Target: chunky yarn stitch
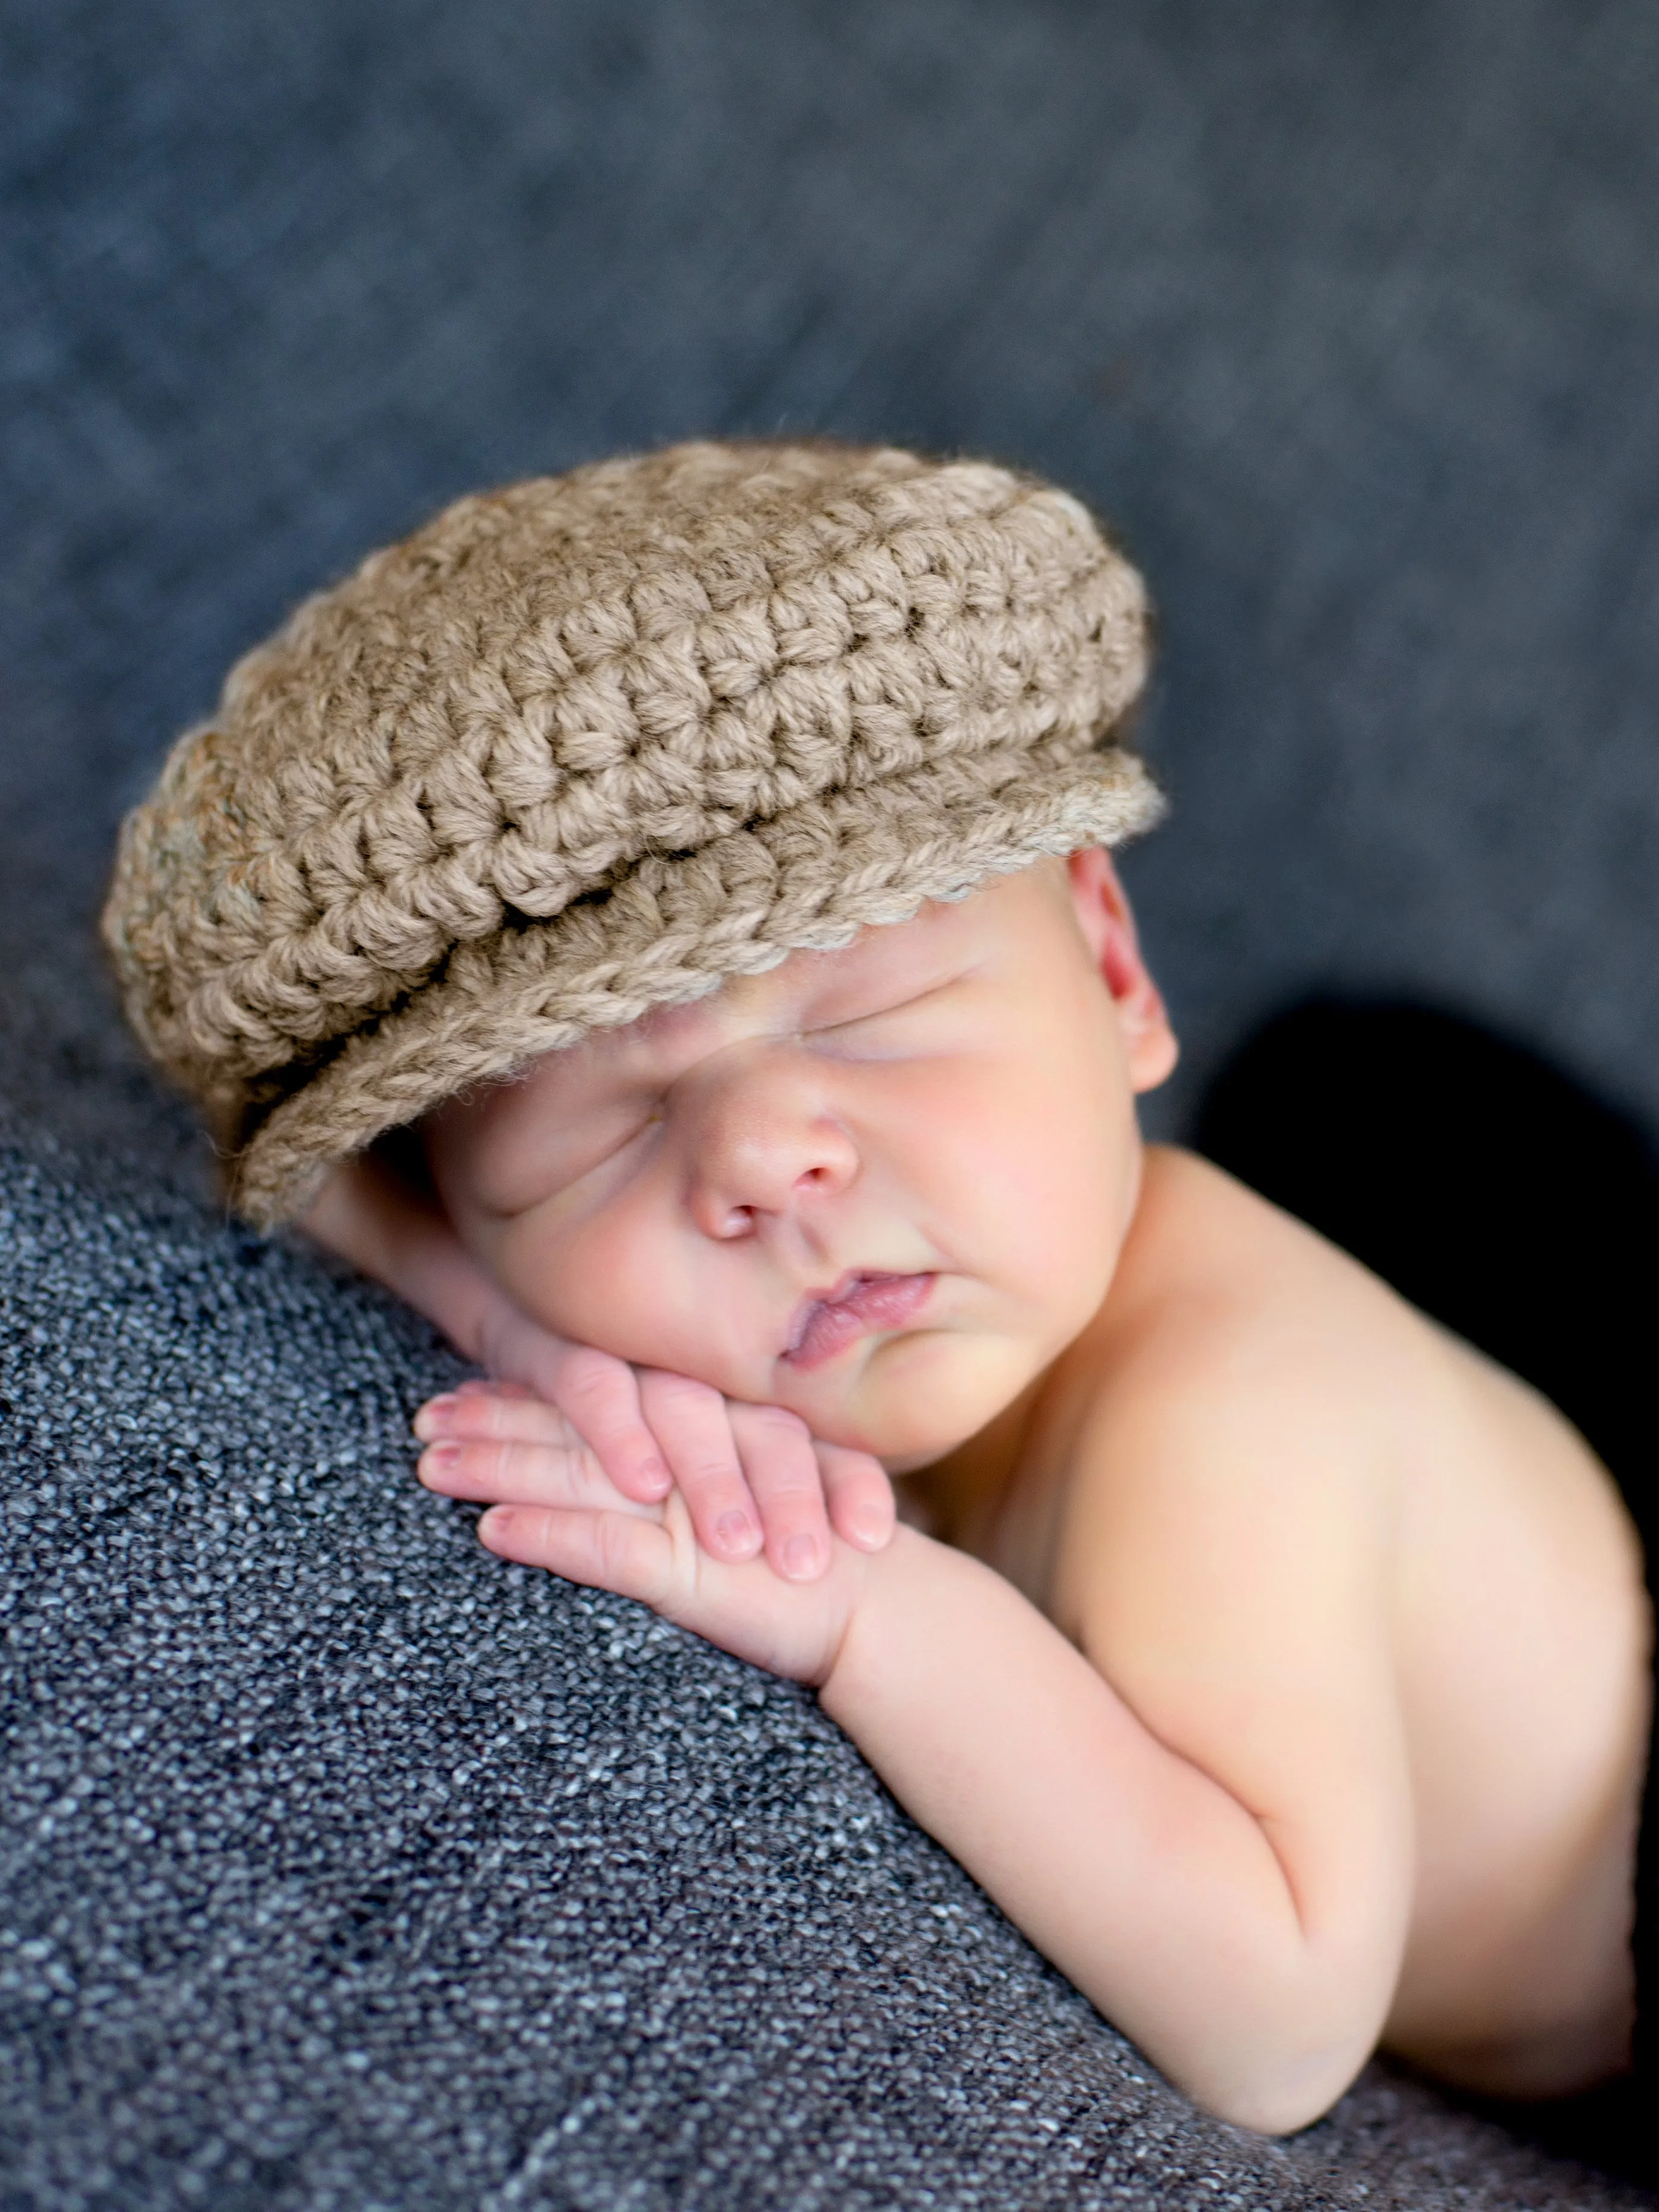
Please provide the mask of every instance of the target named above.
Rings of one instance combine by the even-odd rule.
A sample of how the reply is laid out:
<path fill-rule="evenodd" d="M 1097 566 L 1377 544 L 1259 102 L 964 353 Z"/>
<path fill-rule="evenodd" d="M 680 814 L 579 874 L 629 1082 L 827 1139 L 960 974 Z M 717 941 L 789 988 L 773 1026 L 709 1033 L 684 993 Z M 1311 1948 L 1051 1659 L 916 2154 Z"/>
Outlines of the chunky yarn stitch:
<path fill-rule="evenodd" d="M 129 1018 L 153 1057 L 208 1115 L 237 1207 L 267 1227 L 304 1208 L 331 1165 L 455 1091 L 659 1005 L 690 1000 L 805 947 L 829 949 L 1044 855 L 1121 840 L 1156 817 L 1158 794 L 1120 730 L 1146 677 L 1147 614 L 1141 581 L 1070 495 L 1000 467 L 817 442 L 690 444 L 465 498 L 300 610 L 230 673 L 216 718 L 178 741 L 153 796 L 126 821 L 104 925 Z"/>

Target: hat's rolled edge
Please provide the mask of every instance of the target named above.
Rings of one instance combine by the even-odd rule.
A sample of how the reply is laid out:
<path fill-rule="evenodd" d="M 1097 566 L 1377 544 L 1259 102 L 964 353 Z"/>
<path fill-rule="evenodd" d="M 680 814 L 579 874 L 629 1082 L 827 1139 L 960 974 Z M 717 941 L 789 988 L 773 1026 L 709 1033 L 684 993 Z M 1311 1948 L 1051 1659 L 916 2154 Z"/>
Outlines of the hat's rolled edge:
<path fill-rule="evenodd" d="M 763 972 L 799 950 L 839 950 L 865 926 L 909 920 L 927 899 L 960 899 L 994 876 L 1092 845 L 1115 846 L 1154 825 L 1165 804 L 1138 755 L 1112 745 L 1030 776 L 1030 755 L 1011 762 L 1008 783 L 991 798 L 981 785 L 955 802 L 941 799 L 927 770 L 890 786 L 890 823 L 872 831 L 868 790 L 858 793 L 857 863 L 823 890 L 824 845 L 842 841 L 837 803 L 855 796 L 831 793 L 685 856 L 649 855 L 605 902 L 462 947 L 445 971 L 371 1025 L 353 1034 L 325 1064 L 273 1108 L 226 1163 L 226 1194 L 234 1210 L 265 1232 L 303 1215 L 334 1169 L 391 1129 L 410 1123 L 474 1084 L 508 1078 L 536 1057 L 653 1008 L 705 997 L 731 976 Z M 670 921 L 636 948 L 641 908 Z M 760 902 L 734 911 L 730 883 L 751 883 Z"/>

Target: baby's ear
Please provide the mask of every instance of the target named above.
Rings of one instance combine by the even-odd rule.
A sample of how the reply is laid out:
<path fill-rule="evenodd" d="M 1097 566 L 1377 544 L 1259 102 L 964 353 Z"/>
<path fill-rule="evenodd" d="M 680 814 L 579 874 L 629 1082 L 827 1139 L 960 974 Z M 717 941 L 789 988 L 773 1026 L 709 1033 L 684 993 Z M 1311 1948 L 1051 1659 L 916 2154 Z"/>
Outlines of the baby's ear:
<path fill-rule="evenodd" d="M 1099 847 L 1072 853 L 1066 862 L 1070 894 L 1080 930 L 1118 1012 L 1133 1085 L 1137 1093 L 1154 1088 L 1170 1075 L 1179 1052 L 1163 1000 L 1141 955 L 1133 912 L 1109 853 Z"/>

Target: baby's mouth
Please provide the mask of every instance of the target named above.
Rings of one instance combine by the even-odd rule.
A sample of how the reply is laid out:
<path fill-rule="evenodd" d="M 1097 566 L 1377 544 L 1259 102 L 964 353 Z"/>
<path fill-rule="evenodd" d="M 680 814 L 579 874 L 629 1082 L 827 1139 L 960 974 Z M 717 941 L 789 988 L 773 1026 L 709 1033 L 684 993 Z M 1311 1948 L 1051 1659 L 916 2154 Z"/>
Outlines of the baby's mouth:
<path fill-rule="evenodd" d="M 900 1327 L 915 1315 L 929 1295 L 936 1278 L 933 1273 L 855 1273 L 847 1277 L 832 1291 L 807 1299 L 798 1314 L 782 1360 L 804 1370 L 821 1365 L 859 1336 L 871 1331 Z"/>

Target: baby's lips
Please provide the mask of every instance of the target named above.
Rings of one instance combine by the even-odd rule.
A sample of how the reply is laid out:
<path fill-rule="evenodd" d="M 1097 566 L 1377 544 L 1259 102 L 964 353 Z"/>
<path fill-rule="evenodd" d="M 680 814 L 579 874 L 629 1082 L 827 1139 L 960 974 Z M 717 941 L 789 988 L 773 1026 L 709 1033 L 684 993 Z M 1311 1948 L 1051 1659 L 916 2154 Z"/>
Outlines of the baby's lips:
<path fill-rule="evenodd" d="M 808 1370 L 823 1364 L 858 1337 L 874 1331 L 901 1328 L 915 1316 L 932 1291 L 936 1277 L 930 1273 L 872 1273 L 852 1278 L 844 1291 L 831 1299 L 811 1302 L 781 1358 L 787 1363 Z"/>
<path fill-rule="evenodd" d="M 822 1291 L 808 1293 L 796 1309 L 782 1357 L 789 1358 L 798 1352 L 816 1316 L 824 1308 L 845 1303 L 860 1285 L 883 1276 L 884 1270 L 846 1270 L 831 1287 Z"/>

